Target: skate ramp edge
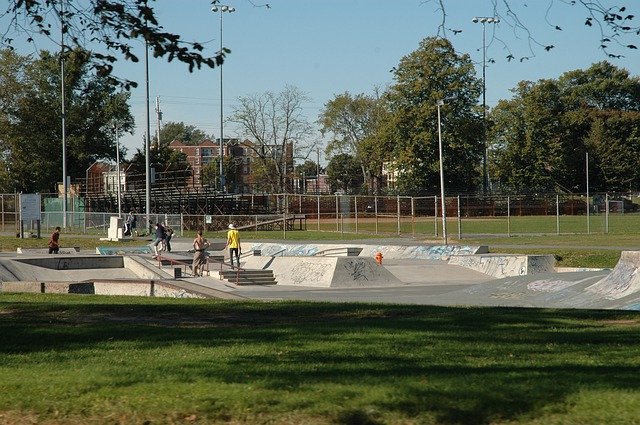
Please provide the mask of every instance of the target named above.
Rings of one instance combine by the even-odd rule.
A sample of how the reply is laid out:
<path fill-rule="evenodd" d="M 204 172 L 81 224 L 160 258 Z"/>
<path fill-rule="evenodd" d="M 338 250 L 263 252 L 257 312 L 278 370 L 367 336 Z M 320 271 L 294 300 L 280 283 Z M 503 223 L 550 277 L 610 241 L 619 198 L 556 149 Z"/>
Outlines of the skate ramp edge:
<path fill-rule="evenodd" d="M 379 245 L 357 243 L 343 244 L 296 244 L 243 242 L 243 251 L 260 251 L 262 256 L 295 256 L 300 257 L 319 256 L 325 253 L 332 256 L 349 256 L 349 249 L 360 248 L 359 257 L 374 257 L 377 252 L 381 252 L 386 259 L 447 259 L 453 256 L 460 255 L 483 254 L 488 252 L 488 246 L 454 245 Z"/>
<path fill-rule="evenodd" d="M 501 278 L 554 272 L 555 258 L 551 255 L 518 255 L 490 254 L 483 254 L 479 255 L 459 255 L 451 256 L 447 262 L 451 265 L 457 265 L 483 273 L 496 278 Z"/>
<path fill-rule="evenodd" d="M 640 261 L 640 251 L 622 251 L 620 259 L 612 271 L 604 278 L 587 288 L 586 291 L 610 300 L 617 300 L 631 295 L 640 291 L 640 277 L 639 273 Z"/>

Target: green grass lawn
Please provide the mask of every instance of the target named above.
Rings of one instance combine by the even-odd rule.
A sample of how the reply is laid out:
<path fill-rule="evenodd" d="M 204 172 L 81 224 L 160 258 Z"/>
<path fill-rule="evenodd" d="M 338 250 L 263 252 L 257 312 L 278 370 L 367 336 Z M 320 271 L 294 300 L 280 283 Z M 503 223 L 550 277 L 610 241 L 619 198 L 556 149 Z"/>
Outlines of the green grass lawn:
<path fill-rule="evenodd" d="M 83 424 L 87 423 L 166 424 L 216 423 L 245 424 L 637 424 L 640 417 L 640 312 L 487 308 L 456 308 L 362 304 L 286 302 L 241 302 L 93 296 L 1 294 L 0 303 L 0 424 Z"/>

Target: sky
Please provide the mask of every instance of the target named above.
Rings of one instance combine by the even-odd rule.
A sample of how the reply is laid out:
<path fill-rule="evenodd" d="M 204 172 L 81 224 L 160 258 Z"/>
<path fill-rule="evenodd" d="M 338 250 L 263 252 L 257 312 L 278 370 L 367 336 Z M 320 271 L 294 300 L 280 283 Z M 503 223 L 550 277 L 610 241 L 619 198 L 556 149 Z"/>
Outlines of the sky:
<path fill-rule="evenodd" d="M 344 92 L 372 94 L 377 86 L 383 89 L 393 83 L 392 68 L 398 65 L 401 58 L 417 49 L 421 39 L 437 35 L 443 19 L 436 0 L 267 0 L 268 8 L 259 0 L 225 0 L 221 3 L 235 7 L 236 12 L 223 15 L 223 44 L 232 51 L 223 65 L 223 97 L 224 117 L 230 115 L 239 97 L 270 92 L 278 93 L 288 86 L 295 86 L 312 99 L 303 106 L 309 122 L 315 122 L 324 105 L 335 96 Z M 640 50 L 616 49 L 625 58 L 609 59 L 598 47 L 601 36 L 596 28 L 583 25 L 588 12 L 580 5 L 572 6 L 561 0 L 512 0 L 508 2 L 520 20 L 539 44 L 556 46 L 548 52 L 531 42 L 523 30 L 517 30 L 505 19 L 504 2 L 495 0 L 444 0 L 446 11 L 446 27 L 462 31 L 447 34 L 458 54 L 469 54 L 476 65 L 478 78 L 482 76 L 483 27 L 471 21 L 474 16 L 503 16 L 499 24 L 486 24 L 486 104 L 492 108 L 501 99 L 508 99 L 519 81 L 556 78 L 568 71 L 587 68 L 594 63 L 607 59 L 636 76 L 640 75 Z M 189 73 L 186 64 L 150 57 L 149 68 L 151 132 L 156 133 L 155 100 L 158 96 L 164 122 L 183 122 L 218 137 L 220 129 L 220 70 L 205 68 Z M 214 55 L 220 46 L 220 13 L 211 12 L 211 0 L 157 0 L 152 4 L 165 30 L 180 34 L 182 39 L 205 42 L 205 55 Z M 132 90 L 130 104 L 136 123 L 135 134 L 122 137 L 120 144 L 128 149 L 128 158 L 144 146 L 143 138 L 146 127 L 145 67 L 143 61 L 136 64 L 122 61 L 116 65 L 115 74 L 137 81 L 140 87 Z M 231 124 L 225 124 L 224 137 L 245 137 Z M 639 4 L 631 6 L 625 13 L 640 16 Z M 324 143 L 318 132 L 310 138 L 318 143 Z M 508 62 L 505 44 L 516 59 Z M 144 46 L 139 43 L 139 57 L 143 58 Z M 605 4 L 616 5 L 616 0 L 601 0 Z M 527 60 L 517 60 L 523 56 L 534 56 Z M 557 24 L 563 31 L 554 30 Z"/>

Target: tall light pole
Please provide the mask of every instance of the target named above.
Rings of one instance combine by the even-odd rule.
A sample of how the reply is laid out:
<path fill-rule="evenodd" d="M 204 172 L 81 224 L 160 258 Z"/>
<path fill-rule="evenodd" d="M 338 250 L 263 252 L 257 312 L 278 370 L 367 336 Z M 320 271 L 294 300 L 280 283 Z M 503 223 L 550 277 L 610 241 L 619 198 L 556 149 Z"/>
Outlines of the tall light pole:
<path fill-rule="evenodd" d="M 225 192 L 225 182 L 223 158 L 224 148 L 223 140 L 224 134 L 223 128 L 224 127 L 223 95 L 223 70 L 222 63 L 219 67 L 220 71 L 220 133 L 219 150 L 220 158 L 219 163 L 220 185 L 221 192 Z M 220 12 L 220 54 L 223 54 L 223 17 L 224 13 L 231 13 L 235 12 L 235 8 L 227 5 L 220 4 L 218 0 L 214 0 L 214 5 L 211 9 L 212 13 Z"/>
<path fill-rule="evenodd" d="M 487 156 L 488 157 L 486 113 L 486 23 L 496 24 L 501 21 L 495 17 L 474 17 L 472 20 L 473 23 L 482 23 L 482 41 L 483 45 L 482 52 L 483 50 L 482 69 L 482 83 L 483 87 L 482 91 L 483 109 L 483 162 L 482 166 L 483 170 L 483 193 L 486 194 L 488 189 Z"/>
<path fill-rule="evenodd" d="M 120 158 L 120 154 L 119 150 L 120 148 L 119 137 L 119 133 L 117 123 L 114 125 L 116 140 L 116 162 L 117 184 L 117 199 L 118 217 L 122 217 L 121 210 L 121 185 Z"/>
<path fill-rule="evenodd" d="M 442 137 L 441 126 L 441 118 L 440 107 L 444 105 L 444 99 L 442 99 L 437 101 L 438 130 L 439 152 L 439 164 L 440 178 L 441 200 L 442 224 L 443 237 L 444 245 L 447 246 L 447 235 L 446 216 L 445 193 L 444 182 L 443 159 Z"/>
<path fill-rule="evenodd" d="M 61 125 L 62 147 L 63 198 L 62 202 L 63 218 L 62 227 L 66 229 L 67 225 L 67 207 L 68 189 L 67 180 L 66 135 L 66 129 L 65 78 L 65 32 L 64 5 L 64 1 L 62 1 L 60 5 L 61 40 L 60 68 L 61 80 Z"/>

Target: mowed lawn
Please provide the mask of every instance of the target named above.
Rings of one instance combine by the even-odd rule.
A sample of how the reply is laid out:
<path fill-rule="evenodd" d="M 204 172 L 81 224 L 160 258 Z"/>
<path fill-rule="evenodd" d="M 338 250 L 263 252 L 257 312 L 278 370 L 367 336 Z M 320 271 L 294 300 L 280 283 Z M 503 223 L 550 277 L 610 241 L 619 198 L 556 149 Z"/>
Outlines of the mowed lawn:
<path fill-rule="evenodd" d="M 241 302 L 71 295 L 0 294 L 0 424 L 209 424 L 636 424 L 640 422 L 640 313 L 617 311 L 551 310 L 502 308 L 456 308 L 343 303 L 276 302 Z"/>

